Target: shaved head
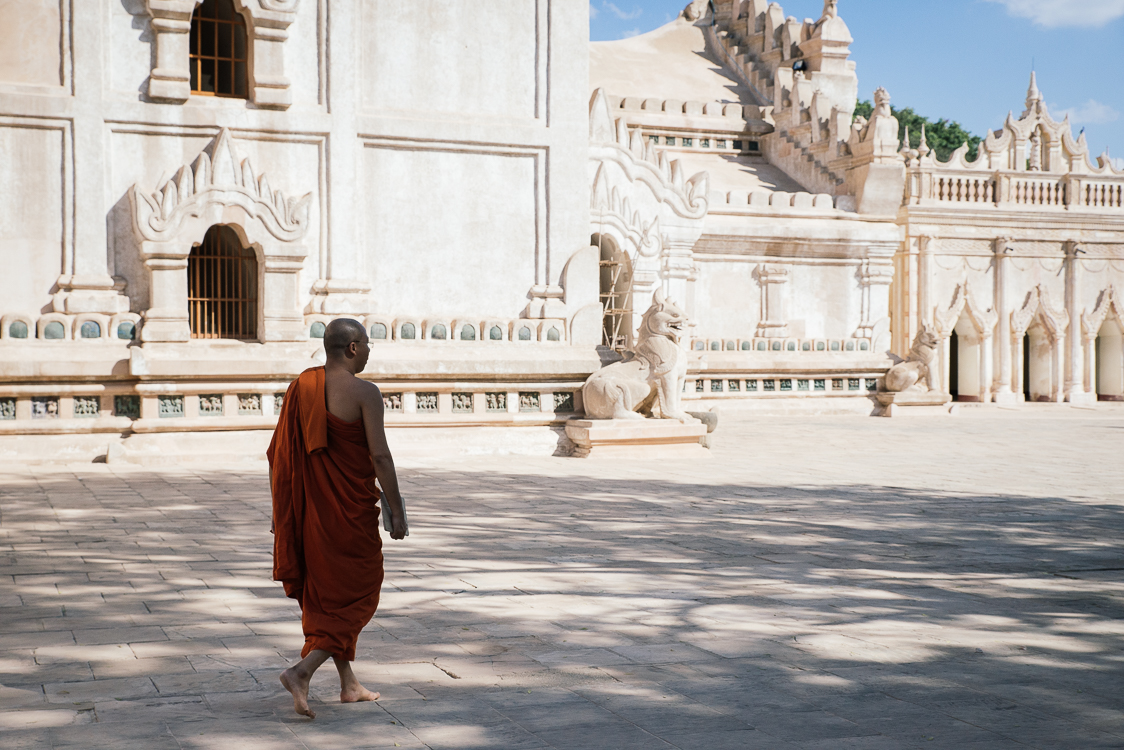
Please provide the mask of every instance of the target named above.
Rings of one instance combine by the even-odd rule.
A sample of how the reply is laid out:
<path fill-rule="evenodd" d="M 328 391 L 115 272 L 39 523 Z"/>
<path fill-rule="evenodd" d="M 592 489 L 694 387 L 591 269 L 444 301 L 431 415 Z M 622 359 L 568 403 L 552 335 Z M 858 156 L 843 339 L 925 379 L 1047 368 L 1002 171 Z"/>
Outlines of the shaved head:
<path fill-rule="evenodd" d="M 326 354 L 330 356 L 342 356 L 352 342 L 360 342 L 366 339 L 367 335 L 364 326 L 353 319 L 347 318 L 338 318 L 333 320 L 327 325 L 323 341 Z"/>

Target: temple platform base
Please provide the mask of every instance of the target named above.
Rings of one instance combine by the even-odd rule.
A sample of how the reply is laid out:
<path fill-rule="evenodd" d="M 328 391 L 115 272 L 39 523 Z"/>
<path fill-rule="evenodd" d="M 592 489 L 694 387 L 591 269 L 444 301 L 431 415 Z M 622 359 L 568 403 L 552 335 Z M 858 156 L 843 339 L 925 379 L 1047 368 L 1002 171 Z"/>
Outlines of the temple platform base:
<path fill-rule="evenodd" d="M 883 408 L 881 416 L 888 417 L 935 416 L 946 416 L 955 415 L 960 408 L 952 401 L 949 393 L 931 391 L 923 392 L 878 392 L 875 396 Z"/>
<path fill-rule="evenodd" d="M 683 424 L 675 420 L 665 419 L 648 419 L 592 420 L 570 420 L 566 425 L 566 434 L 576 447 L 572 456 L 583 458 L 659 458 L 663 459 L 698 458 L 710 455 L 699 441 L 707 435 L 707 426 L 702 423 Z"/>

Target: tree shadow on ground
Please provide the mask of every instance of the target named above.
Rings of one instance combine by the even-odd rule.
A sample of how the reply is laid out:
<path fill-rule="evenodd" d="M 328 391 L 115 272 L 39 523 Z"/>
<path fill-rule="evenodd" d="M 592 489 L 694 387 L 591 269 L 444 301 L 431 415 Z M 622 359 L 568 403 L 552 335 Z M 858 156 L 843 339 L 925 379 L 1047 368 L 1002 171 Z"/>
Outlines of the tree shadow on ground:
<path fill-rule="evenodd" d="M 408 542 L 387 545 L 388 572 L 382 608 L 360 640 L 360 660 L 385 687 L 384 711 L 432 747 L 517 746 L 527 738 L 496 739 L 504 716 L 535 740 L 555 743 L 530 713 L 553 700 L 562 712 L 592 706 L 647 734 L 687 748 L 677 733 L 721 726 L 731 733 L 755 729 L 776 748 L 814 738 L 890 737 L 897 747 L 1020 742 L 1036 747 L 1119 747 L 1124 730 L 1121 672 L 1124 508 L 1048 497 L 952 494 L 873 486 L 787 487 L 424 470 L 403 472 L 413 526 Z M 0 528 L 5 534 L 0 602 L 0 684 L 42 694 L 53 707 L 74 705 L 100 723 L 114 720 L 97 699 L 124 701 L 136 721 L 244 720 L 247 737 L 285 719 L 287 707 L 272 679 L 301 646 L 296 608 L 270 580 L 269 490 L 260 471 L 113 472 L 97 469 L 8 482 L 0 491 Z M 94 686 L 82 700 L 61 697 L 102 678 L 113 681 L 108 697 Z M 461 728 L 458 740 L 426 739 L 424 727 Z M 89 727 L 51 729 L 52 738 L 91 737 Z M 337 717 L 356 732 L 371 722 L 366 714 Z M 668 699 L 684 721 L 669 726 Z M 319 683 L 329 698 L 330 674 Z"/>

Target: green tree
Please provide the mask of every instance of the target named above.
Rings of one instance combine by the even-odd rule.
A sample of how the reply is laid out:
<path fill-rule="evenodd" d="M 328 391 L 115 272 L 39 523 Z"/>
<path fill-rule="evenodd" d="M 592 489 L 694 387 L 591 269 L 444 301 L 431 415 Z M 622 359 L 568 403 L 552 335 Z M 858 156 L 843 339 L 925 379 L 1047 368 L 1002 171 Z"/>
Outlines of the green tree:
<path fill-rule="evenodd" d="M 903 141 L 907 127 L 909 131 L 910 148 L 916 148 L 920 142 L 922 124 L 925 128 L 926 138 L 929 147 L 934 150 L 938 159 L 946 162 L 952 153 L 966 141 L 969 145 L 967 157 L 970 161 L 976 159 L 979 145 L 983 139 L 970 133 L 958 122 L 945 119 L 932 120 L 916 113 L 912 108 L 896 109 L 891 104 L 891 112 L 899 123 L 898 139 Z M 869 119 L 873 112 L 873 104 L 868 100 L 862 100 L 856 104 L 855 115 Z"/>

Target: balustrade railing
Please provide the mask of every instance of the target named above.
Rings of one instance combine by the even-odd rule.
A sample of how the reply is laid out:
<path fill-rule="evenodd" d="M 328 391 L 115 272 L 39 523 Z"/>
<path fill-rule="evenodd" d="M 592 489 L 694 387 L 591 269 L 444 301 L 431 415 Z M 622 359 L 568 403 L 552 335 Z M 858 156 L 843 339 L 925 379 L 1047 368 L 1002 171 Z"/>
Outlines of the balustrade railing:
<path fill-rule="evenodd" d="M 1124 177 L 1069 174 L 1065 175 L 1051 175 L 1042 173 L 960 170 L 935 170 L 912 166 L 907 171 L 905 198 L 907 205 L 936 205 L 1033 207 L 1039 209 L 1095 208 L 1100 209 L 1124 209 Z"/>
<path fill-rule="evenodd" d="M 1008 201 L 1020 205 L 1049 206 L 1066 206 L 1066 193 L 1064 179 L 1034 178 L 1021 178 L 1007 177 L 1009 184 Z"/>
<path fill-rule="evenodd" d="M 1085 182 L 1081 196 L 1084 206 L 1108 208 L 1124 208 L 1124 184 L 1118 182 L 1113 183 L 1099 182 Z"/>
<path fill-rule="evenodd" d="M 934 198 L 939 201 L 954 202 L 991 203 L 995 201 L 995 182 L 992 177 L 966 176 L 943 176 L 934 176 Z"/>

